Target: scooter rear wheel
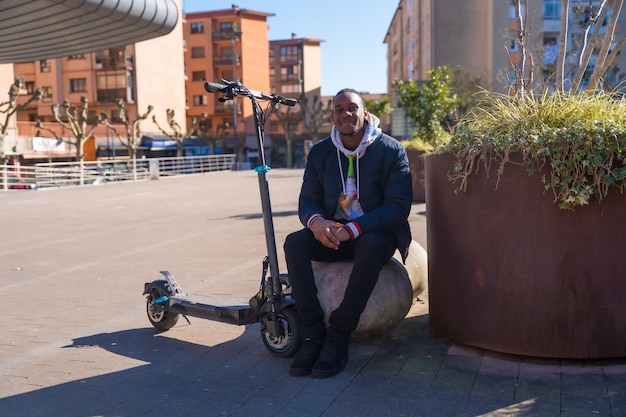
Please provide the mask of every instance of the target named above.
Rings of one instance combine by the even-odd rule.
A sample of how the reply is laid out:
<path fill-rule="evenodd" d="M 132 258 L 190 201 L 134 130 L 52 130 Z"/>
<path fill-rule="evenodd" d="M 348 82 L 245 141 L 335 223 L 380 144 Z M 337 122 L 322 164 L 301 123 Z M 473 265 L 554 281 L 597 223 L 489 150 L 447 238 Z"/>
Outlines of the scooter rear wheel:
<path fill-rule="evenodd" d="M 168 330 L 176 324 L 179 318 L 179 314 L 166 311 L 161 307 L 155 304 L 155 300 L 166 295 L 171 295 L 166 290 L 166 281 L 163 279 L 163 288 L 160 286 L 155 286 L 150 292 L 147 297 L 146 309 L 149 320 L 154 327 L 159 330 L 164 331 Z"/>
<path fill-rule="evenodd" d="M 299 329 L 297 325 L 297 315 L 293 308 L 289 308 L 281 310 L 277 314 L 279 324 L 282 328 L 283 335 L 279 337 L 272 335 L 266 325 L 267 321 L 271 316 L 271 314 L 266 315 L 261 322 L 261 332 L 262 340 L 267 350 L 273 355 L 279 357 L 288 357 L 292 356 L 298 351 L 301 342 Z"/>

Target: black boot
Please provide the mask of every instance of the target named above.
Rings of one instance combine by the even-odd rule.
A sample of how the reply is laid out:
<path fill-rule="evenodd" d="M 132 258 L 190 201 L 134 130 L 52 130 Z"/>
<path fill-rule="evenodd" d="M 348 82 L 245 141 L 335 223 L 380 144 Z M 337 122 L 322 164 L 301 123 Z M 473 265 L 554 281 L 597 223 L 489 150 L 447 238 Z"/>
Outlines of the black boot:
<path fill-rule="evenodd" d="M 312 368 L 319 356 L 322 346 L 322 338 L 314 339 L 306 338 L 302 343 L 300 349 L 290 367 L 290 374 L 293 376 L 306 376 L 310 374 Z"/>
<path fill-rule="evenodd" d="M 322 347 L 321 351 L 317 360 L 314 364 L 311 370 L 311 376 L 319 378 L 324 378 L 331 377 L 341 372 L 347 363 L 348 359 L 348 354 L 349 334 L 346 334 L 331 330 L 329 330 Z"/>

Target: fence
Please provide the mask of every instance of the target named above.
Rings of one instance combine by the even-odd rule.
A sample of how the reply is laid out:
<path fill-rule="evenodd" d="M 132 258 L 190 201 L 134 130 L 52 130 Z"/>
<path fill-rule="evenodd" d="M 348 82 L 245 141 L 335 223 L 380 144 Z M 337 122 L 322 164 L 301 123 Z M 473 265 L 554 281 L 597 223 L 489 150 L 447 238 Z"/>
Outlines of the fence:
<path fill-rule="evenodd" d="M 0 165 L 0 190 L 15 189 L 30 189 L 101 184 L 114 181 L 141 181 L 151 179 L 156 179 L 163 176 L 194 174 L 231 169 L 234 163 L 234 154 L 216 155 L 141 159 L 107 160 L 91 161 L 82 163 L 76 162 L 44 163 L 31 166 Z"/>

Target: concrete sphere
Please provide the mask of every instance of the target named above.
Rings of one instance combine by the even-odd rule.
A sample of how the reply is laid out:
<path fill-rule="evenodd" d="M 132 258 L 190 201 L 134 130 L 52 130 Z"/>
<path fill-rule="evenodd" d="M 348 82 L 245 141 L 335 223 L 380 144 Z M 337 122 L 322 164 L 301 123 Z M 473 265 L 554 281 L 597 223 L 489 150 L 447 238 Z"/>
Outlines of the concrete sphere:
<path fill-rule="evenodd" d="M 425 290 L 427 279 L 426 252 L 418 243 L 413 241 L 409 248 L 409 254 L 406 261 L 406 266 L 402 264 L 400 254 L 396 253 L 382 269 L 377 283 L 362 315 L 356 330 L 352 334 L 352 340 L 366 339 L 383 334 L 394 328 L 401 321 L 405 318 L 412 305 L 414 298 Z M 327 325 L 330 313 L 340 305 L 346 288 L 353 265 L 352 261 L 331 262 L 331 263 L 312 261 L 318 293 L 318 298 L 325 313 L 325 318 Z"/>
<path fill-rule="evenodd" d="M 413 291 L 413 297 L 416 298 L 427 289 L 428 275 L 427 252 L 417 241 L 412 241 L 409 247 L 409 252 L 404 267 L 406 268 L 411 284 Z M 402 260 L 400 253 L 397 250 L 393 257 L 401 262 Z"/>

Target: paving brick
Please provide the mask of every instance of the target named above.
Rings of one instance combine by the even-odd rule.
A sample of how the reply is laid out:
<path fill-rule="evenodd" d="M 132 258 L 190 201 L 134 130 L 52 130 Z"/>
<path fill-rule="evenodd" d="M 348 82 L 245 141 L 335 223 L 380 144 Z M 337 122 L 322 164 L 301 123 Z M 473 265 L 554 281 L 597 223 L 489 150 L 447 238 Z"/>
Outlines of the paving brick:
<path fill-rule="evenodd" d="M 427 289 L 413 304 L 405 320 L 387 335 L 350 344 L 350 360 L 343 373 L 328 379 L 289 376 L 290 359 L 271 356 L 262 345 L 258 324 L 236 326 L 191 317 L 191 326 L 182 318 L 176 328 L 160 333 L 149 324 L 145 310 L 144 283 L 160 278 L 159 270 L 170 270 L 186 292 L 246 302 L 259 287 L 262 262 L 266 252 L 258 195 L 257 175 L 251 170 L 172 178 L 156 181 L 69 189 L 39 190 L 33 193 L 0 193 L 0 220 L 5 238 L 0 243 L 0 291 L 6 313 L 0 325 L 0 416 L 27 417 L 66 415 L 146 416 L 159 415 L 194 416 L 362 417 L 401 416 L 432 417 L 521 416 L 525 417 L 626 416 L 626 360 L 620 359 L 585 361 L 517 357 L 458 344 L 433 335 L 429 326 Z M 275 218 L 274 223 L 281 271 L 286 271 L 281 246 L 286 235 L 300 226 L 296 213 L 302 170 L 274 170 L 269 174 Z M 425 204 L 414 204 L 410 217 L 414 239 L 427 249 Z"/>

